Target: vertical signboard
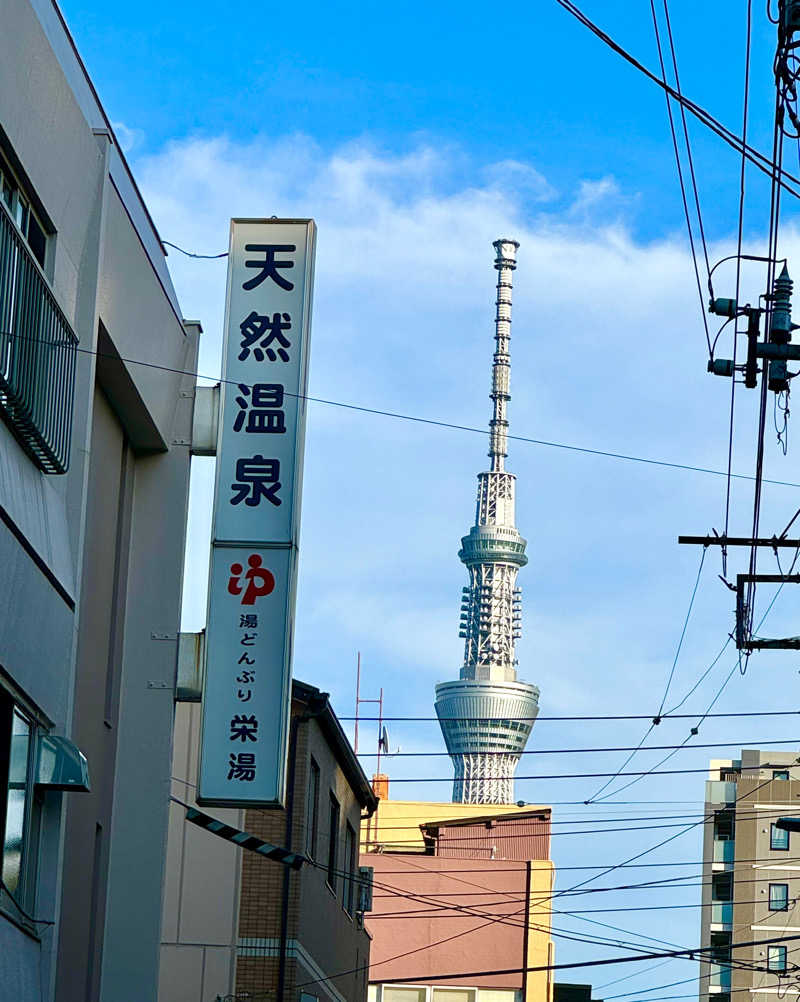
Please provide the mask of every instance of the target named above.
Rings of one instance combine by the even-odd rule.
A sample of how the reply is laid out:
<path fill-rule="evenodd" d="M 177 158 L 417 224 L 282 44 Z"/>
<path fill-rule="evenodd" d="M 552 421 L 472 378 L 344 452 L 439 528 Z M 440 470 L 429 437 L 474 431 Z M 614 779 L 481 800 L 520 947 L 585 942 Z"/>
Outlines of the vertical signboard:
<path fill-rule="evenodd" d="M 312 220 L 235 219 L 231 222 L 209 596 L 198 800 L 200 804 L 281 806 L 285 796 L 292 649 L 308 367 L 311 301 L 316 227 Z"/>

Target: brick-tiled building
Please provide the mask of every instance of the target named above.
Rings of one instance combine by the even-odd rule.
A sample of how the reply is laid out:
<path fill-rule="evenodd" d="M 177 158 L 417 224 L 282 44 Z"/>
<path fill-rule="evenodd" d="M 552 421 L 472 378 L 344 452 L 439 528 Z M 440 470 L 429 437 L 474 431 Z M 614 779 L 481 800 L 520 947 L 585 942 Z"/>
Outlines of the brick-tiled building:
<path fill-rule="evenodd" d="M 378 803 L 334 712 L 326 693 L 297 680 L 293 683 L 287 806 L 285 810 L 212 810 L 212 814 L 269 842 L 308 855 L 311 861 L 295 871 L 185 824 L 183 810 L 175 804 L 170 835 L 159 1002 L 238 997 L 264 1002 L 299 1001 L 366 1002 L 370 939 L 359 911 L 358 853 L 362 812 L 371 815 Z M 199 706 L 180 702 L 177 715 L 174 771 L 176 796 L 188 801 L 196 778 L 196 754 L 199 732 Z"/>

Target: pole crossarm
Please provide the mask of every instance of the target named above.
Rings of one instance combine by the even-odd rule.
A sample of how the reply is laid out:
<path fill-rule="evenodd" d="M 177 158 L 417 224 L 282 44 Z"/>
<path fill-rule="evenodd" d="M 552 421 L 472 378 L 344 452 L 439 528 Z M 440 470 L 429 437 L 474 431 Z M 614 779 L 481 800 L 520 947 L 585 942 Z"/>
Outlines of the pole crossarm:
<path fill-rule="evenodd" d="M 800 574 L 738 574 L 736 588 L 736 629 L 735 636 L 737 649 L 751 650 L 795 650 L 800 649 L 800 637 L 755 639 L 750 636 L 750 632 L 747 626 L 748 616 L 748 604 L 745 598 L 745 585 L 751 583 L 777 583 L 781 584 L 790 583 L 800 583 Z"/>
<path fill-rule="evenodd" d="M 776 548 L 788 548 L 795 549 L 800 548 L 800 539 L 795 539 L 780 537 L 738 537 L 722 535 L 705 536 L 682 535 L 678 537 L 678 544 L 702 545 L 706 547 L 714 545 L 725 546 L 745 546 L 750 547 L 754 546 Z M 784 580 L 780 576 L 777 580 Z"/>

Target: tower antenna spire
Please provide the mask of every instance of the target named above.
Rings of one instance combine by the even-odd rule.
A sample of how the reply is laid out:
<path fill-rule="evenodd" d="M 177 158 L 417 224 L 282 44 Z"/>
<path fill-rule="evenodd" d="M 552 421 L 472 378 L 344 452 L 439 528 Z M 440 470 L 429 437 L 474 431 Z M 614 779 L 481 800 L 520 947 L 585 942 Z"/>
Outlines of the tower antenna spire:
<path fill-rule="evenodd" d="M 521 591 L 516 585 L 517 571 L 527 563 L 526 543 L 515 526 L 515 476 L 505 470 L 508 428 L 507 406 L 510 399 L 510 356 L 512 281 L 519 244 L 513 239 L 499 239 L 493 243 L 496 253 L 494 265 L 498 272 L 491 398 L 493 402 L 489 441 L 490 470 L 479 474 L 475 524 L 461 542 L 460 558 L 467 568 L 470 584 L 462 590 L 460 635 L 465 641 L 464 661 L 459 680 L 437 684 L 435 708 L 455 771 L 453 800 L 457 802 L 505 804 L 514 803 L 513 775 L 538 713 L 538 688 L 517 680 L 515 646 L 521 630 Z"/>
<path fill-rule="evenodd" d="M 517 240 L 499 239 L 493 243 L 496 253 L 494 267 L 498 271 L 495 326 L 495 337 L 496 343 L 492 369 L 492 391 L 490 395 L 493 402 L 493 414 L 490 423 L 490 446 L 491 472 L 503 472 L 507 449 L 507 435 L 508 431 L 507 406 L 510 399 L 510 354 L 512 287 L 513 272 L 516 268 L 516 253 L 519 246 Z"/>

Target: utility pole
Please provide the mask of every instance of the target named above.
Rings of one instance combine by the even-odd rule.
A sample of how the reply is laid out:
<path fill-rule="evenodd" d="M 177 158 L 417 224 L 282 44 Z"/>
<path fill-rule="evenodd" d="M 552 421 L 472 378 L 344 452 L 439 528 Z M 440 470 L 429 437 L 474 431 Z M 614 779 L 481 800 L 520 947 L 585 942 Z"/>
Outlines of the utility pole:
<path fill-rule="evenodd" d="M 738 573 L 735 586 L 725 582 L 736 594 L 736 626 L 733 635 L 737 648 L 748 653 L 756 649 L 800 649 L 800 637 L 754 639 L 752 630 L 755 590 L 757 583 L 800 583 L 800 575 L 791 573 L 759 574 L 755 571 L 759 548 L 771 547 L 777 557 L 779 548 L 791 547 L 800 553 L 800 539 L 787 539 L 787 533 L 794 519 L 778 538 L 758 535 L 767 402 L 769 393 L 776 394 L 776 409 L 783 401 L 784 421 L 788 420 L 788 401 L 791 380 L 800 373 L 789 371 L 789 362 L 800 362 L 800 344 L 792 344 L 792 334 L 800 326 L 792 322 L 791 314 L 793 285 L 785 258 L 779 275 L 774 277 L 780 261 L 777 257 L 777 237 L 779 224 L 782 151 L 785 135 L 784 120 L 788 117 L 796 133 L 800 135 L 800 118 L 792 105 L 797 104 L 799 79 L 796 51 L 800 45 L 800 0 L 778 0 L 778 40 L 774 67 L 776 95 L 768 252 L 766 257 L 743 256 L 767 262 L 767 286 L 756 304 L 740 304 L 736 298 L 715 298 L 712 290 L 708 311 L 734 324 L 734 358 L 709 358 L 708 371 L 714 375 L 739 381 L 748 389 L 760 388 L 760 399 L 753 525 L 752 537 L 720 535 L 708 536 L 679 536 L 679 543 L 722 547 L 723 562 L 729 546 L 750 548 L 749 573 Z M 745 319 L 747 348 L 745 362 L 737 363 L 735 343 L 740 318 Z M 736 262 L 742 261 L 741 240 Z M 779 430 L 778 437 L 786 450 L 786 445 Z M 762 316 L 766 326 L 762 338 Z"/>

